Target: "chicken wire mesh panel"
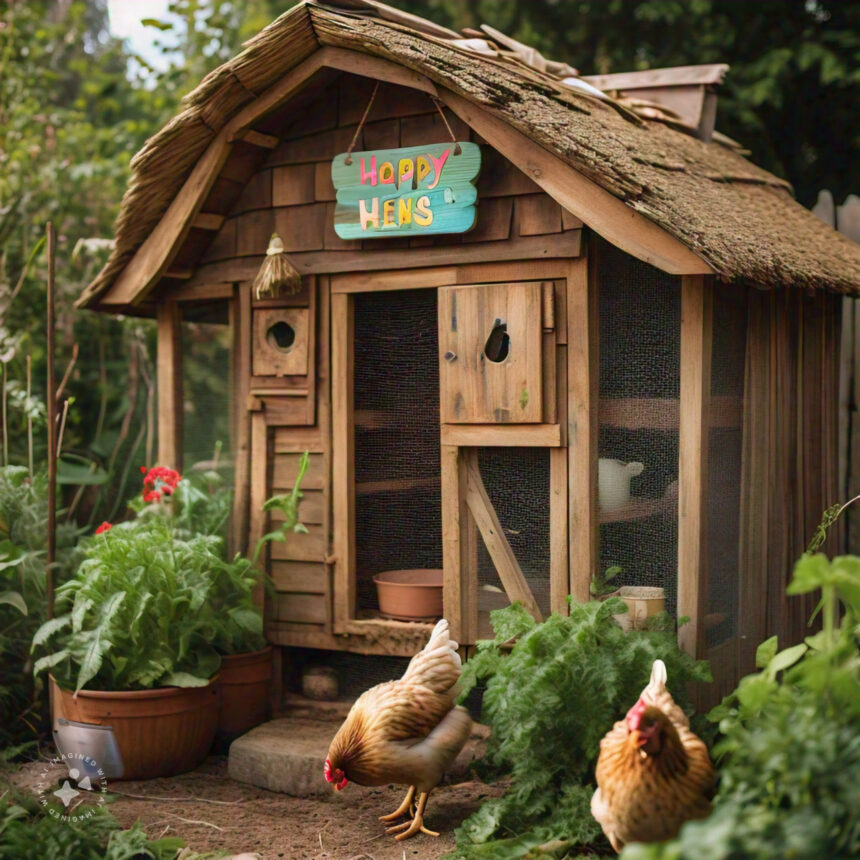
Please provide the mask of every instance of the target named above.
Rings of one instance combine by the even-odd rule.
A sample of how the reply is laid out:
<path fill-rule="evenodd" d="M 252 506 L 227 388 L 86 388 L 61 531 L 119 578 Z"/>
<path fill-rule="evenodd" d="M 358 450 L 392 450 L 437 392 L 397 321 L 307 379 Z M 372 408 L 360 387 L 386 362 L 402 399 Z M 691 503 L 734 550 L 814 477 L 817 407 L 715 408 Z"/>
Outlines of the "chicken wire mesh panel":
<path fill-rule="evenodd" d="M 615 565 L 623 568 L 612 584 L 664 588 L 668 612 L 677 611 L 678 482 L 680 366 L 680 281 L 626 254 L 603 241 L 598 246 L 600 368 L 599 453 L 600 561 L 603 570 Z"/>
<path fill-rule="evenodd" d="M 711 648 L 737 636 L 741 488 L 742 423 L 745 370 L 747 293 L 743 289 L 724 287 L 714 291 L 713 308 L 714 327 L 712 340 L 710 426 L 708 440 L 707 548 L 708 568 L 704 619 L 706 648 Z"/>
<path fill-rule="evenodd" d="M 378 604 L 373 577 L 382 571 L 442 567 L 441 522 L 438 340 L 436 291 L 430 288 L 355 295 L 354 304 L 354 383 L 357 598 L 358 610 L 375 610 Z"/>
<path fill-rule="evenodd" d="M 478 464 L 484 486 L 503 531 L 541 612 L 546 617 L 550 612 L 550 451 L 544 448 L 487 447 L 478 449 Z M 479 589 L 478 604 L 480 613 L 484 613 L 509 603 L 495 567 L 483 540 L 478 540 L 477 562 Z"/>

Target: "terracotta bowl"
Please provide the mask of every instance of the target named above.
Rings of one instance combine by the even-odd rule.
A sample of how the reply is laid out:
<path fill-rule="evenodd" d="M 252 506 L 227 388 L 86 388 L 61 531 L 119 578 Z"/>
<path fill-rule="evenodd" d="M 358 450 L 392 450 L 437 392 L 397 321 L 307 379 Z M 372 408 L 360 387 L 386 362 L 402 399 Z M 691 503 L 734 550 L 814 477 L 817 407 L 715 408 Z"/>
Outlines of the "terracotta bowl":
<path fill-rule="evenodd" d="M 414 621 L 432 621 L 442 617 L 443 610 L 442 595 L 443 570 L 439 569 L 414 569 L 406 570 L 385 571 L 373 577 L 377 590 L 380 613 L 386 617 L 399 620 Z"/>

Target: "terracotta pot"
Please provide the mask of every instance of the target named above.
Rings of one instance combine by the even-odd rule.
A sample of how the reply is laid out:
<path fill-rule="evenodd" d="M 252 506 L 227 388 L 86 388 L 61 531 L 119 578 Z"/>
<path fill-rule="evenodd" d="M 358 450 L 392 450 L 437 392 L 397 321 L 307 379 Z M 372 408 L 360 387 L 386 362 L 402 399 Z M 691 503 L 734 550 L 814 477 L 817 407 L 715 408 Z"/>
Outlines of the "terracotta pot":
<path fill-rule="evenodd" d="M 111 726 L 122 758 L 124 779 L 145 779 L 174 775 L 194 769 L 206 758 L 213 741 L 218 724 L 219 704 L 218 675 L 207 686 L 189 688 L 167 687 L 136 691 L 81 691 L 76 695 L 63 689 L 51 677 L 55 720 L 60 717 L 83 723 Z"/>
<path fill-rule="evenodd" d="M 218 725 L 218 737 L 233 739 L 269 718 L 273 650 L 270 644 L 261 650 L 222 657 L 219 681 L 221 693 L 221 704 Z"/>
<path fill-rule="evenodd" d="M 442 585 L 443 571 L 438 569 L 414 569 L 408 570 L 385 571 L 374 577 L 377 588 L 379 607 L 381 614 L 390 618 L 411 621 L 431 621 L 442 617 L 443 608 L 442 599 Z"/>
<path fill-rule="evenodd" d="M 665 593 L 663 588 L 653 587 L 622 586 L 614 596 L 618 596 L 628 605 L 628 612 L 614 617 L 624 631 L 646 629 L 649 618 L 665 610 Z"/>

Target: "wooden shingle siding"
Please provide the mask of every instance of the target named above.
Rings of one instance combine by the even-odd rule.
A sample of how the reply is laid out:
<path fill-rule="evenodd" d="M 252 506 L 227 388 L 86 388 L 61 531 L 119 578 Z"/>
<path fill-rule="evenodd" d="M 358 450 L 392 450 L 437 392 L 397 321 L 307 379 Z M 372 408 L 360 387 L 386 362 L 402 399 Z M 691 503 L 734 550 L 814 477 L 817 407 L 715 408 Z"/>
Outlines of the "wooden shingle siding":
<path fill-rule="evenodd" d="M 482 145 L 482 167 L 478 179 L 478 216 L 476 226 L 466 234 L 394 239 L 344 240 L 335 235 L 333 224 L 336 193 L 331 180 L 331 159 L 348 148 L 373 88 L 372 80 L 345 75 L 329 90 L 312 101 L 282 135 L 276 148 L 264 152 L 264 164 L 244 151 L 230 170 L 220 193 L 230 200 L 229 216 L 198 262 L 206 265 L 205 280 L 247 280 L 265 253 L 271 232 L 279 232 L 288 253 L 333 252 L 364 249 L 374 251 L 407 249 L 411 247 L 460 246 L 505 242 L 521 237 L 549 236 L 582 227 L 580 220 L 563 214 L 560 207 L 520 170 L 488 145 Z M 387 84 L 381 84 L 368 120 L 357 137 L 355 151 L 444 142 L 451 140 L 442 118 L 426 94 Z M 449 110 L 445 114 L 458 140 L 475 140 L 477 136 Z M 240 186 L 236 181 L 252 164 L 258 164 L 257 171 Z M 534 251 L 523 247 L 523 258 L 534 256 Z M 223 211 L 213 202 L 214 208 L 207 203 L 205 211 Z M 252 257 L 248 267 L 234 263 Z M 331 271 L 343 271 L 343 265 L 333 265 Z M 486 250 L 489 256 L 499 253 L 495 248 Z"/>

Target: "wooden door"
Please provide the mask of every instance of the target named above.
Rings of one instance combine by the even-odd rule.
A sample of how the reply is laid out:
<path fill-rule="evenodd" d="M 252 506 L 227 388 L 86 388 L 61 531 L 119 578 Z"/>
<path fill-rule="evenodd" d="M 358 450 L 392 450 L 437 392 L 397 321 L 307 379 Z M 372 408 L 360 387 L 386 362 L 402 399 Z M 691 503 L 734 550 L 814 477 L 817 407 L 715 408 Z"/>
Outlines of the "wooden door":
<path fill-rule="evenodd" d="M 439 290 L 439 330 L 441 423 L 494 424 L 540 423 L 542 419 L 542 289 L 540 281 L 469 286 L 444 287 Z"/>

